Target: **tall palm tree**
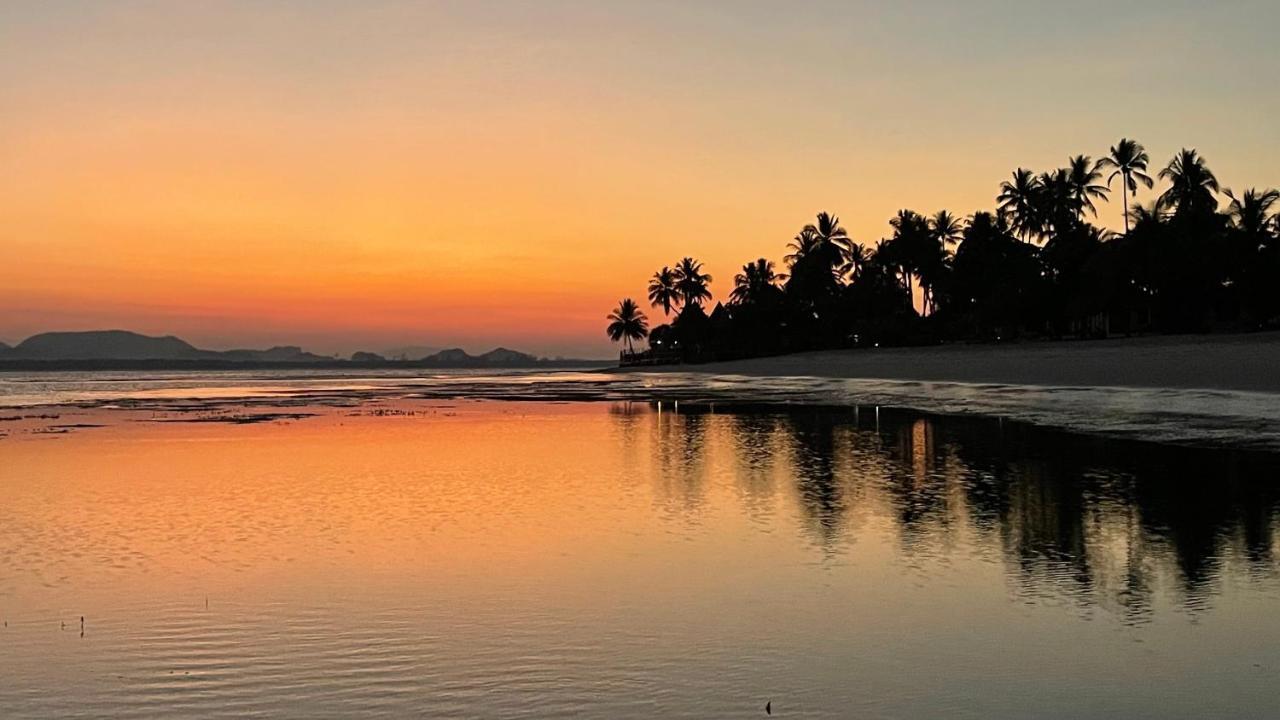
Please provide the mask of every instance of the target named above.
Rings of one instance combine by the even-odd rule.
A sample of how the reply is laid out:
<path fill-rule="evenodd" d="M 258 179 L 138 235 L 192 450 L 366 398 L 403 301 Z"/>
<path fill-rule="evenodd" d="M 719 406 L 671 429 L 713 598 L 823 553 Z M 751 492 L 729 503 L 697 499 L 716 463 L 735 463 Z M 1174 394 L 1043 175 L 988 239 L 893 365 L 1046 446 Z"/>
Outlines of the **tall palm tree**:
<path fill-rule="evenodd" d="M 1081 216 L 1081 212 L 1075 200 L 1069 170 L 1065 168 L 1060 168 L 1054 171 L 1042 173 L 1037 179 L 1038 183 L 1037 191 L 1033 196 L 1033 212 L 1035 230 L 1044 240 L 1051 235 L 1060 235 L 1074 225 Z"/>
<path fill-rule="evenodd" d="M 911 293 L 913 286 L 913 281 L 918 278 L 924 283 L 926 278 L 920 277 L 922 270 L 931 265 L 931 256 L 938 245 L 934 238 L 927 218 L 913 211 L 904 209 L 899 211 L 895 217 L 889 221 L 894 233 L 884 248 L 888 258 L 898 269 L 901 274 L 904 289 Z"/>
<path fill-rule="evenodd" d="M 684 307 L 695 305 L 700 306 L 702 302 L 711 298 L 711 293 L 708 286 L 712 280 L 711 275 L 702 272 L 702 264 L 690 257 L 685 257 L 677 265 L 674 271 L 677 289 L 681 296 Z"/>
<path fill-rule="evenodd" d="M 1233 226 L 1253 236 L 1259 236 L 1265 234 L 1273 220 L 1270 209 L 1280 200 L 1280 191 L 1273 189 L 1260 190 L 1252 188 L 1245 191 L 1238 197 L 1229 189 L 1224 190 L 1224 194 L 1232 201 L 1227 211 Z"/>
<path fill-rule="evenodd" d="M 963 236 L 963 222 L 956 216 L 945 210 L 940 210 L 929 219 L 929 226 L 938 242 L 945 247 L 957 244 Z"/>
<path fill-rule="evenodd" d="M 838 271 L 841 277 L 846 277 L 856 281 L 870 260 L 870 254 L 862 244 L 851 242 L 844 255 L 844 261 Z"/>
<path fill-rule="evenodd" d="M 1127 234 L 1130 228 L 1129 196 L 1136 196 L 1138 184 L 1143 184 L 1148 188 L 1153 187 L 1154 181 L 1146 172 L 1149 161 L 1149 156 L 1141 144 L 1123 137 L 1116 145 L 1111 147 L 1108 156 L 1099 159 L 1097 169 L 1103 171 L 1110 168 L 1114 170 L 1107 180 L 1108 188 L 1114 178 L 1118 176 L 1122 177 L 1122 195 L 1124 202 L 1124 214 Z"/>
<path fill-rule="evenodd" d="M 1159 203 L 1163 208 L 1172 209 L 1178 214 L 1208 212 L 1217 211 L 1217 201 L 1215 197 L 1220 188 L 1216 178 L 1206 165 L 1203 157 L 1198 155 L 1196 150 L 1183 148 L 1159 174 L 1159 178 L 1169 180 L 1172 185 L 1159 197 Z"/>
<path fill-rule="evenodd" d="M 806 226 L 805 230 L 811 231 L 816 235 L 819 247 L 825 250 L 829 248 L 842 251 L 849 246 L 850 240 L 846 231 L 839 223 L 839 218 L 826 212 L 820 212 L 817 216 L 817 224 Z"/>
<path fill-rule="evenodd" d="M 623 341 L 629 353 L 634 351 L 632 341 L 642 339 L 648 335 L 648 322 L 646 317 L 633 300 L 627 298 L 620 301 L 618 307 L 606 317 L 610 322 L 606 329 L 606 333 L 613 342 Z"/>
<path fill-rule="evenodd" d="M 1040 224 L 1036 212 L 1040 181 L 1032 171 L 1019 167 L 1013 174 L 1011 181 L 1003 181 L 997 199 L 999 211 L 1009 219 L 1012 229 L 1026 242 L 1031 235 L 1040 231 Z"/>
<path fill-rule="evenodd" d="M 796 263 L 815 252 L 819 244 L 817 231 L 806 225 L 793 239 L 786 247 L 792 251 L 783 257 L 788 267 L 793 267 Z"/>
<path fill-rule="evenodd" d="M 785 258 L 791 267 L 800 260 L 806 258 L 812 258 L 811 262 L 828 269 L 835 275 L 839 273 L 849 249 L 853 244 L 846 231 L 839 223 L 839 218 L 827 212 L 820 212 L 817 216 L 815 224 L 806 225 L 788 246 L 794 251 Z"/>
<path fill-rule="evenodd" d="M 664 266 L 652 276 L 648 288 L 648 299 L 653 307 L 662 307 L 665 316 L 669 316 L 673 308 L 678 307 L 681 300 L 681 295 L 677 287 L 677 275 L 671 268 Z"/>
<path fill-rule="evenodd" d="M 732 302 L 742 305 L 760 304 L 779 291 L 777 283 L 785 277 L 777 274 L 773 262 L 763 258 L 758 258 L 755 262 L 744 265 L 741 272 L 735 276 L 735 286 L 731 294 Z"/>
<path fill-rule="evenodd" d="M 1096 217 L 1097 210 L 1093 199 L 1107 201 L 1108 186 L 1096 184 L 1103 174 L 1099 170 L 1102 160 L 1095 164 L 1089 156 L 1083 155 L 1077 155 L 1069 159 L 1067 170 L 1071 198 L 1076 207 L 1081 220 L 1086 210 Z"/>

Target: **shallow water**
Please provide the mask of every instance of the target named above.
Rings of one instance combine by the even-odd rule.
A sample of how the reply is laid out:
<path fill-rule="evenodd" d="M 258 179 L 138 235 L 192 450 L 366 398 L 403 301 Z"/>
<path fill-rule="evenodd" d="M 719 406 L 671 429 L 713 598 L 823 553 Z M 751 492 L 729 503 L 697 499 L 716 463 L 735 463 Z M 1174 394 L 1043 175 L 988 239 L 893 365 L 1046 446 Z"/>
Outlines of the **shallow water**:
<path fill-rule="evenodd" d="M 639 401 L 731 406 L 747 404 L 836 405 L 873 410 L 881 406 L 911 409 L 932 414 L 993 417 L 1079 432 L 1160 442 L 1280 451 L 1280 395 L 1272 393 L 1180 388 L 1068 387 L 805 377 L 755 377 L 693 373 L 607 372 L 587 369 L 555 372 L 448 370 L 428 373 L 406 370 L 374 371 L 233 371 L 0 373 L 0 409 L 26 411 L 43 406 L 68 404 L 83 408 L 120 407 L 157 411 L 295 407 L 306 406 L 350 407 L 386 401 L 460 398 L 538 401 Z"/>
<path fill-rule="evenodd" d="M 186 422 L 229 417 L 222 403 L 123 402 L 125 393 L 108 405 L 32 412 L 60 418 L 10 423 L 0 458 L 0 715 L 7 717 L 281 716 L 591 717 L 761 717 L 768 701 L 777 717 L 1274 717 L 1280 676 L 1280 459 L 1274 454 L 1145 444 L 1060 433 L 997 419 L 968 419 L 862 407 L 714 406 L 697 403 L 510 401 L 328 395 L 315 405 L 288 394 L 296 418 L 257 423 Z M 24 432 L 37 423 L 87 425 L 62 433 Z M 236 412 L 264 412 L 251 401 Z"/>

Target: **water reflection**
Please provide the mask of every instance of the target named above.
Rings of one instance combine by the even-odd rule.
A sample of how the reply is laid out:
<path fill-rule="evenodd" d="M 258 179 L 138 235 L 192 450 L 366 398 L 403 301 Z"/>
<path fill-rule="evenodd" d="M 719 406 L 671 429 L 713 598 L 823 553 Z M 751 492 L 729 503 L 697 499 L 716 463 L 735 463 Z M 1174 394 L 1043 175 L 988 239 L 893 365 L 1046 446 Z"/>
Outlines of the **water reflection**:
<path fill-rule="evenodd" d="M 729 414 L 686 405 L 680 408 L 635 405 L 617 421 L 631 423 L 641 407 L 652 416 L 658 494 L 673 508 L 697 512 L 708 472 L 730 471 L 745 511 L 754 518 L 774 512 L 779 492 L 792 492 L 802 516 L 801 530 L 824 557 L 835 556 L 856 543 L 859 516 L 891 522 L 908 563 L 943 558 L 958 547 L 1003 563 L 1015 594 L 1028 600 L 1072 603 L 1086 614 L 1101 607 L 1137 625 L 1150 619 L 1154 594 L 1164 585 L 1187 612 L 1207 609 L 1225 577 L 1251 582 L 1277 578 L 1275 526 L 1280 513 L 1280 465 L 1275 456 L 1205 449 L 1175 448 L 1070 435 L 992 420 L 938 419 L 875 408 L 802 409 L 741 408 Z"/>

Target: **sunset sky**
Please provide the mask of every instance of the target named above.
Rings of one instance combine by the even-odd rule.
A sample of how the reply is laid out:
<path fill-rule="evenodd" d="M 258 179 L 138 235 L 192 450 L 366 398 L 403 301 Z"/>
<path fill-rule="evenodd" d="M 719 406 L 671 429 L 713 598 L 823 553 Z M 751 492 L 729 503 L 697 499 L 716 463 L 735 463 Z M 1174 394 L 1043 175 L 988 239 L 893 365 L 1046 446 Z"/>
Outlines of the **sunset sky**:
<path fill-rule="evenodd" d="M 706 261 L 718 300 L 726 296 L 737 268 L 761 255 L 781 262 L 785 244 L 819 209 L 836 212 L 855 239 L 870 244 L 887 233 L 887 220 L 899 207 L 964 214 L 992 207 L 998 184 L 1017 166 L 1050 170 L 1077 152 L 1098 156 L 1124 134 L 1142 141 L 1159 167 L 1182 146 L 1197 147 L 1226 187 L 1280 186 L 1280 2 L 1119 2 L 604 2 L 14 2 L 0 3 L 0 340 L 11 343 L 39 331 L 120 328 L 181 337 L 210 348 L 299 344 L 324 353 L 422 344 L 482 351 L 499 344 L 547 355 L 607 356 L 604 316 L 623 295 L 642 299 L 649 274 L 687 254 Z M 1104 225 L 1120 226 L 1119 197 L 1101 209 Z"/>

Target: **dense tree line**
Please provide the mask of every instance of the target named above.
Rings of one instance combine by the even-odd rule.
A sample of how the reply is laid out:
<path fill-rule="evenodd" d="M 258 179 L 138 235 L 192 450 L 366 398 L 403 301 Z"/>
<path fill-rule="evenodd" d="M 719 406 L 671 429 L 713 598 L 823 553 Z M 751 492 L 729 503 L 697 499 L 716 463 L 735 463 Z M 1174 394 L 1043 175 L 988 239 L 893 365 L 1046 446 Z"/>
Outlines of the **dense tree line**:
<path fill-rule="evenodd" d="M 628 345 L 649 336 L 651 349 L 639 358 L 705 360 L 862 345 L 1004 340 L 1023 337 L 1093 337 L 1144 332 L 1198 332 L 1218 329 L 1247 330 L 1280 326 L 1280 191 L 1253 188 L 1238 193 L 1223 187 L 1195 149 L 1183 149 L 1152 177 L 1149 156 L 1140 143 L 1123 138 L 1103 157 L 1072 156 L 1064 167 L 1040 174 L 1020 167 L 1000 186 L 994 211 L 979 211 L 963 219 L 945 210 L 927 216 L 905 208 L 889 221 L 891 235 L 869 246 L 853 241 L 834 215 L 822 212 L 791 239 L 781 268 L 764 257 L 746 264 L 734 278 L 729 300 L 707 312 L 712 277 L 690 256 L 655 272 L 648 285 L 648 302 L 670 320 L 649 330 L 647 316 L 628 298 L 610 315 L 609 336 Z M 1113 233 L 1091 223 L 1114 191 L 1121 195 L 1125 232 Z M 1139 187 L 1154 188 L 1158 181 L 1163 189 L 1152 204 L 1133 204 Z"/>

